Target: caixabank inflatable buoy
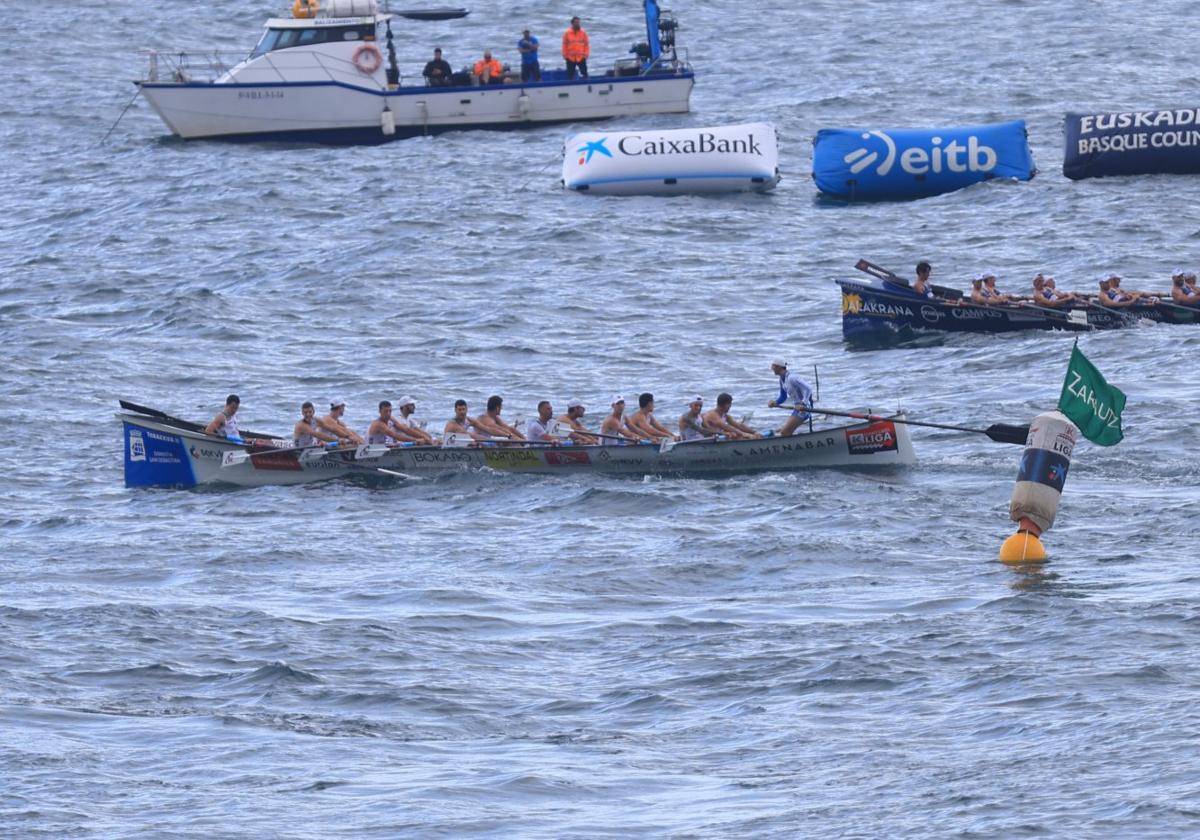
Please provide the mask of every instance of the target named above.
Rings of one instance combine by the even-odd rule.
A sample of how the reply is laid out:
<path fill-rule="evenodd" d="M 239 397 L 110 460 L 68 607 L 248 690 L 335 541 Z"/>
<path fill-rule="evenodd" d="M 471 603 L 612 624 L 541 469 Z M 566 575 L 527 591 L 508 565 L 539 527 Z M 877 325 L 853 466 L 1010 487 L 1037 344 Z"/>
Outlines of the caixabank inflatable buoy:
<path fill-rule="evenodd" d="M 562 182 L 565 189 L 596 195 L 675 195 L 696 193 L 761 192 L 772 190 L 780 180 L 775 129 L 764 122 L 737 125 L 669 130 L 582 133 L 568 137 L 564 149 Z"/>

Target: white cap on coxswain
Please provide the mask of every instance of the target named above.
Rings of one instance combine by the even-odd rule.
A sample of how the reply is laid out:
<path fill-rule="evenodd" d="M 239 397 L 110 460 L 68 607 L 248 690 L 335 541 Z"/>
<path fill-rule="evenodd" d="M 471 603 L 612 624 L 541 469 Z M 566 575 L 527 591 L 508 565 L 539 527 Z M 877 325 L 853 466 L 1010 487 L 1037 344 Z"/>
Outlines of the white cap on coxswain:
<path fill-rule="evenodd" d="M 585 407 L 584 403 L 579 399 L 578 398 L 572 399 L 567 403 L 567 409 L 583 408 Z"/>
<path fill-rule="evenodd" d="M 330 405 L 331 410 L 338 407 L 347 405 L 344 399 L 336 398 L 331 400 Z"/>
<path fill-rule="evenodd" d="M 415 409 L 415 400 L 410 396 L 405 396 L 400 398 L 396 406 L 401 408 L 408 405 L 412 405 Z"/>
<path fill-rule="evenodd" d="M 625 401 L 624 397 L 620 395 L 614 395 L 611 399 L 610 404 L 615 405 L 619 403 L 624 403 Z"/>
<path fill-rule="evenodd" d="M 687 402 L 687 404 L 703 403 L 703 398 L 699 395 L 693 395 Z"/>
<path fill-rule="evenodd" d="M 771 363 L 771 367 L 776 367 L 787 368 L 787 363 L 780 357 L 776 357 Z"/>

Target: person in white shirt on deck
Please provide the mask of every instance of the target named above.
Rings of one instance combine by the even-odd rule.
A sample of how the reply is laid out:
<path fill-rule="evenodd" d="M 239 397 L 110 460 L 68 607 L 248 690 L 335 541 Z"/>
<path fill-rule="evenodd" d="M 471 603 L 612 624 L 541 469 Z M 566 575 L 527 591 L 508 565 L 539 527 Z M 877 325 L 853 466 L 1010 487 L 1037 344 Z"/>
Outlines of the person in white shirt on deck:
<path fill-rule="evenodd" d="M 337 445 L 337 437 L 321 429 L 315 420 L 315 408 L 313 403 L 305 401 L 302 406 L 302 418 L 294 425 L 293 440 L 293 445 L 298 448 L 305 448 L 330 444 Z"/>
<path fill-rule="evenodd" d="M 548 434 L 547 430 L 554 422 L 552 404 L 547 400 L 541 400 L 537 407 L 538 414 L 536 418 L 529 420 L 526 426 L 526 439 L 530 442 L 548 443 L 556 446 L 563 442 L 560 437 Z"/>
<path fill-rule="evenodd" d="M 227 397 L 224 409 L 218 413 L 206 428 L 205 433 L 211 436 L 222 437 L 236 443 L 244 442 L 239 430 L 236 418 L 240 405 L 240 398 L 235 394 L 231 394 Z"/>
<path fill-rule="evenodd" d="M 794 434 L 799 426 L 811 417 L 810 410 L 813 406 L 813 391 L 796 373 L 789 372 L 786 361 L 777 358 L 771 363 L 772 371 L 779 377 L 780 393 L 776 399 L 769 402 L 768 407 L 793 407 L 792 413 L 779 432 L 782 437 Z"/>
<path fill-rule="evenodd" d="M 411 418 L 416 409 L 415 400 L 409 396 L 403 396 L 397 404 L 397 413 L 393 413 L 393 418 L 395 429 L 399 434 L 417 445 L 434 445 L 433 437 L 415 424 Z"/>

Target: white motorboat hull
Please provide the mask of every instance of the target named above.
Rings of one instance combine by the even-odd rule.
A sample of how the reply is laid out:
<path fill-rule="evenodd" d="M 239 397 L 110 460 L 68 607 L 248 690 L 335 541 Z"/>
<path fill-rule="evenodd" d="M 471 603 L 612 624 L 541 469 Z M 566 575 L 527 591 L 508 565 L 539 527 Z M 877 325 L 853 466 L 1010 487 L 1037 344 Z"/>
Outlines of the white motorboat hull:
<path fill-rule="evenodd" d="M 687 113 L 694 77 L 689 70 L 673 74 L 601 77 L 570 81 L 462 87 L 403 87 L 393 90 L 366 88 L 338 81 L 256 83 L 139 81 L 141 92 L 173 133 L 185 139 L 220 139 L 243 140 L 288 139 L 341 143 L 380 143 L 402 138 L 462 129 L 508 129 L 645 114 Z"/>
<path fill-rule="evenodd" d="M 131 414 L 119 414 L 123 427 L 126 486 L 191 486 L 217 484 L 248 486 L 288 485 L 350 477 L 377 478 L 396 473 L 422 475 L 485 469 L 507 472 L 556 474 L 595 473 L 626 475 L 706 475 L 806 469 L 817 467 L 870 467 L 907 465 L 916 462 L 910 438 L 902 413 L 886 420 L 829 428 L 791 436 L 744 441 L 708 441 L 677 444 L 667 452 L 650 445 L 524 447 L 486 446 L 477 448 L 395 447 L 380 457 L 356 461 L 352 452 L 333 453 L 306 462 L 294 452 L 269 452 L 223 467 L 227 452 L 245 453 L 248 447 Z"/>

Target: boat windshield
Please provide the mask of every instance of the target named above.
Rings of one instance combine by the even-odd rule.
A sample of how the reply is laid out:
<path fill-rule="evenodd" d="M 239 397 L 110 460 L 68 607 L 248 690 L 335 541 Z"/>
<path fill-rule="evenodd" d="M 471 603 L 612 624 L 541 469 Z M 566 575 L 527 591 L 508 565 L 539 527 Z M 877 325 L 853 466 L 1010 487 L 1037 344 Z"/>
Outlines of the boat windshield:
<path fill-rule="evenodd" d="M 375 38 L 375 28 L 373 24 L 348 26 L 291 28 L 268 28 L 250 57 L 255 58 L 275 50 L 333 42 L 366 40 Z"/>

